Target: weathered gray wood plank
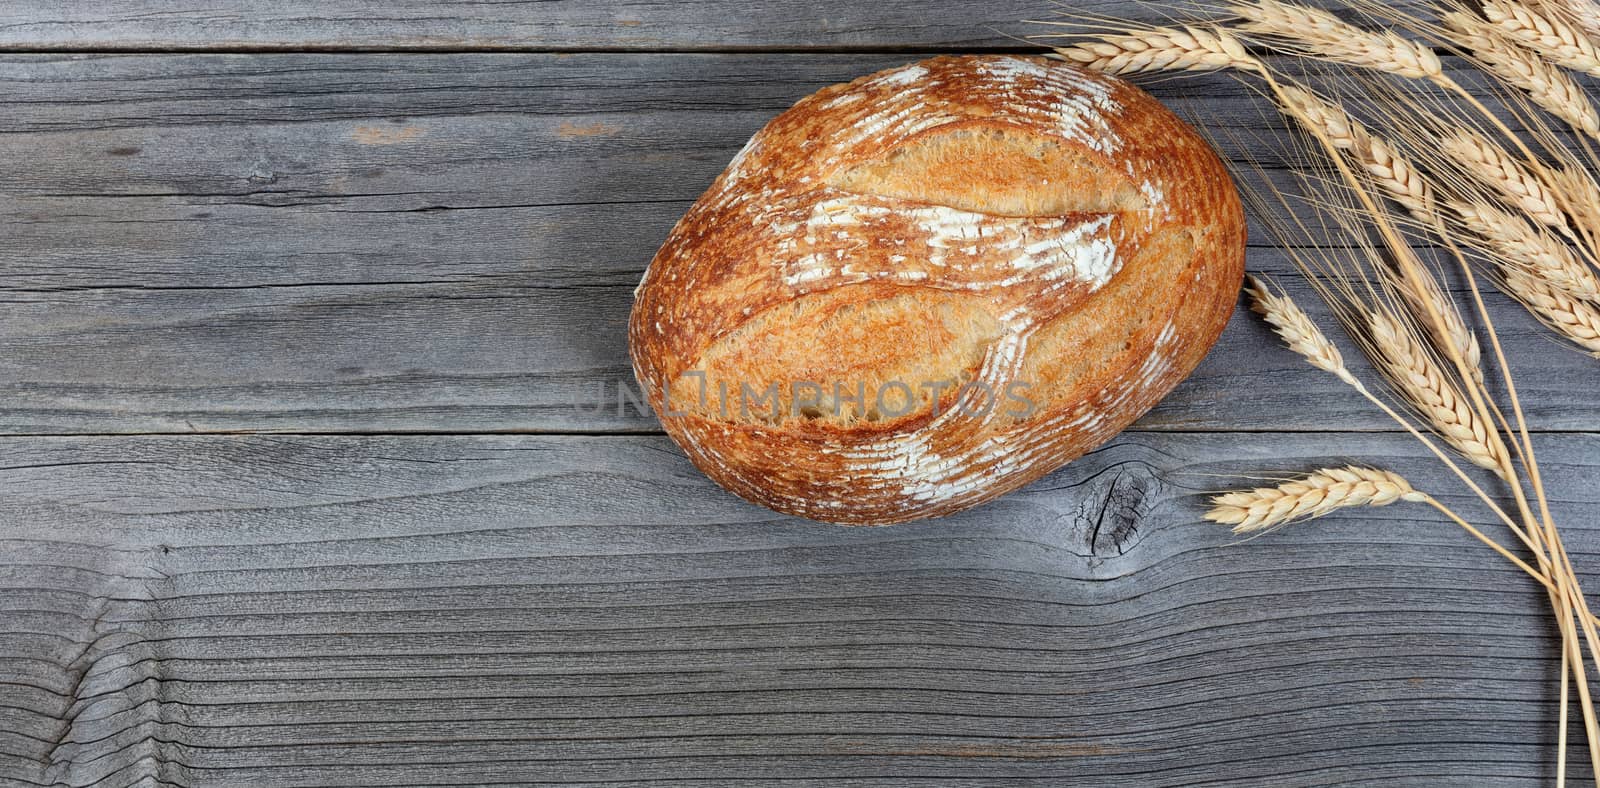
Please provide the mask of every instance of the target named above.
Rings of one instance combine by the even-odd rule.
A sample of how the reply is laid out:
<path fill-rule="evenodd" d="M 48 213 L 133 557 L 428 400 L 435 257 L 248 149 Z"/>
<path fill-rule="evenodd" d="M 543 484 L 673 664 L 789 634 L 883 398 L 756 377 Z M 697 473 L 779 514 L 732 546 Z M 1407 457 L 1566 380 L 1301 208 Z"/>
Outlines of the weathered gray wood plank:
<path fill-rule="evenodd" d="M 1469 512 L 1457 486 L 1403 435 L 1130 434 L 1016 496 L 947 520 L 887 529 L 845 529 L 780 517 L 715 489 L 662 437 L 495 436 L 10 438 L 0 446 L 0 772 L 14 784 L 367 785 L 679 783 L 693 785 L 1094 785 L 1541 785 L 1551 777 L 1557 656 L 1537 588 L 1492 553 L 1423 509 L 1399 506 L 1339 515 L 1243 543 L 1197 518 L 1199 491 L 1248 472 L 1285 472 L 1354 456 L 1392 466 Z M 1541 453 L 1578 567 L 1593 567 L 1600 550 L 1600 436 L 1543 436 Z"/>
<path fill-rule="evenodd" d="M 1058 8 L 1049 0 L 989 0 L 985 2 L 864 3 L 847 0 L 770 0 L 758 4 L 731 0 L 701 0 L 691 3 L 661 3 L 644 0 L 594 0 L 483 2 L 475 0 L 429 0 L 396 4 L 374 0 L 282 0 L 269 4 L 224 0 L 196 8 L 176 8 L 162 0 L 51 2 L 19 0 L 0 7 L 0 47 L 16 49 L 330 49 L 343 50 L 586 49 L 891 48 L 954 49 L 1019 45 L 1019 38 L 1043 30 L 1022 20 L 1050 18 Z M 1075 11 L 1160 20 L 1163 10 L 1126 0 L 1081 0 L 1072 4 Z"/>
<path fill-rule="evenodd" d="M 251 430 L 304 432 L 443 431 L 657 431 L 656 421 L 619 397 L 637 391 L 627 360 L 625 323 L 633 286 L 521 282 L 508 273 L 508 281 L 207 289 L 121 289 L 11 294 L 0 322 L 0 381 L 0 428 L 12 433 L 209 432 Z M 1201 368 L 1136 427 L 1153 430 L 1299 429 L 1306 430 L 1391 429 L 1392 423 L 1342 384 L 1282 348 L 1261 322 L 1242 308 Z M 1600 406 L 1587 396 L 1600 377 L 1592 359 L 1558 345 L 1517 306 L 1495 295 L 1502 340 L 1518 363 L 1520 387 L 1531 418 L 1542 429 L 1583 430 L 1600 423 Z"/>
<path fill-rule="evenodd" d="M 0 157 L 16 163 L 0 181 L 0 396 L 0 432 L 63 432 L 655 430 L 653 420 L 615 404 L 618 385 L 630 382 L 623 329 L 633 283 L 674 220 L 755 129 L 793 100 L 826 84 L 902 61 L 902 55 L 325 55 L 0 57 L 0 93 L 12 102 L 0 119 Z M 1140 425 L 1145 429 L 1376 429 L 1388 426 L 1380 414 L 1273 344 L 1261 327 L 1242 315 L 1198 375 Z M 1523 388 L 1537 424 L 1547 429 L 1592 429 L 1600 419 L 1590 396 L 1598 375 L 1592 361 L 1558 347 L 1520 311 L 1498 299 L 1509 348 L 1524 362 Z M 1151 86 L 1178 110 L 1250 134 L 1268 123 L 1226 77 L 1212 76 Z M 1256 271 L 1289 271 L 1283 256 L 1258 248 L 1250 259 Z M 593 414 L 572 407 L 599 399 L 610 404 Z M 1223 135 L 1226 151 L 1249 141 Z"/>

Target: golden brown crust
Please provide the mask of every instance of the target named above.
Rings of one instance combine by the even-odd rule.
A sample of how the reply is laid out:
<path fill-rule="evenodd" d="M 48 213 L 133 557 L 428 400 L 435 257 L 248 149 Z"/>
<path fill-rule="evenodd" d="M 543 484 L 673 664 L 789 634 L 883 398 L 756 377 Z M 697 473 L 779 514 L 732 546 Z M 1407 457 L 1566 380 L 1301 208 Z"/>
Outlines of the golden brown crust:
<path fill-rule="evenodd" d="M 820 90 L 779 116 L 758 133 L 674 229 L 641 281 L 629 327 L 635 373 L 668 432 L 710 478 L 746 498 L 786 513 L 837 523 L 881 524 L 951 513 L 1025 485 L 1108 439 L 1151 407 L 1195 367 L 1225 325 L 1243 274 L 1244 217 L 1225 167 L 1194 132 L 1146 94 L 1122 81 L 1035 57 L 939 57 Z M 875 387 L 909 376 L 952 383 L 875 403 L 823 399 L 832 410 L 800 413 L 800 392 L 781 385 L 776 415 L 734 406 L 742 382 L 755 392 L 782 380 Z M 709 380 L 710 402 L 685 390 Z M 1034 408 L 1000 393 L 1018 391 Z"/>

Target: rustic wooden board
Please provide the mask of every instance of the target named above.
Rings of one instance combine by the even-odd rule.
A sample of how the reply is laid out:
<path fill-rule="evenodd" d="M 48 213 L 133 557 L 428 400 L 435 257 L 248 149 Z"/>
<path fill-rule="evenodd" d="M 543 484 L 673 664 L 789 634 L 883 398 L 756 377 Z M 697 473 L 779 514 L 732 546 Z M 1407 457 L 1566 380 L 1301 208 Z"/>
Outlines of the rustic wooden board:
<path fill-rule="evenodd" d="M 779 517 L 718 491 L 661 436 L 224 436 L 7 438 L 0 454 L 0 773 L 16 785 L 403 785 L 488 784 L 1284 786 L 1341 785 L 1527 786 L 1549 784 L 1557 659 L 1536 586 L 1467 536 L 1420 508 L 1397 506 L 1332 517 L 1245 542 L 1198 520 L 1196 493 L 1242 473 L 1292 471 L 1353 456 L 1393 466 L 1470 512 L 1454 484 L 1405 436 L 1270 434 L 1130 434 L 1017 495 L 948 520 L 886 529 L 847 529 Z M 1600 436 L 1548 435 L 1539 444 L 1579 567 L 1600 560 Z"/>
<path fill-rule="evenodd" d="M 654 419 L 616 403 L 618 387 L 632 384 L 623 332 L 633 284 L 674 221 L 755 129 L 797 98 L 822 86 L 906 60 L 904 55 L 282 55 L 266 56 L 11 56 L 0 59 L 0 91 L 14 102 L 0 119 L 0 158 L 29 164 L 7 172 L 0 202 L 0 301 L 0 433 L 249 431 L 655 431 Z M 1198 374 L 1139 426 L 1143 429 L 1382 429 L 1389 422 L 1329 378 L 1275 347 L 1260 326 L 1242 313 Z M 1589 393 L 1599 379 L 1589 359 L 1560 347 L 1518 309 L 1496 298 L 1534 419 L 1544 429 L 1589 429 L 1600 422 Z M 1181 113 L 1224 122 L 1219 145 L 1231 152 L 1273 127 L 1226 76 L 1151 85 Z M 1282 254 L 1260 247 L 1249 260 L 1256 272 L 1291 271 Z"/>
<path fill-rule="evenodd" d="M 640 0 L 523 1 L 431 0 L 397 3 L 374 0 L 281 0 L 269 4 L 238 0 L 215 0 L 199 8 L 174 6 L 162 0 L 80 0 L 71 3 L 19 0 L 0 6 L 0 47 L 29 50 L 191 49 L 196 50 L 456 50 L 479 49 L 545 50 L 919 49 L 928 50 L 1014 47 L 1044 29 L 1022 21 L 1053 18 L 1060 6 L 1052 0 L 986 0 L 982 2 L 875 3 L 852 0 L 767 0 L 758 4 L 731 0 L 698 0 L 692 3 L 663 3 Z M 1071 4 L 1075 11 L 1157 20 L 1165 19 L 1166 9 L 1119 0 L 1080 0 Z"/>
<path fill-rule="evenodd" d="M 638 391 L 627 361 L 625 322 L 633 285 L 529 281 L 512 270 L 502 280 L 224 288 L 117 288 L 5 294 L 6 308 L 0 314 L 1 429 L 13 433 L 217 432 L 256 430 L 301 432 L 658 431 L 655 420 L 618 396 Z M 1292 429 L 1302 430 L 1389 429 L 1394 425 L 1353 392 L 1280 346 L 1262 323 L 1241 307 L 1218 345 L 1193 376 L 1137 425 L 1140 430 Z M 1496 296 L 1503 341 L 1515 358 L 1529 415 L 1541 429 L 1583 430 L 1600 423 L 1600 405 L 1588 396 L 1600 377 L 1591 358 L 1562 347 L 1518 307 Z"/>
<path fill-rule="evenodd" d="M 752 132 L 802 94 L 931 52 L 1016 48 L 1048 0 L 903 4 L 824 2 L 213 2 L 200 9 L 154 0 L 0 4 L 0 200 L 0 786 L 690 785 L 695 786 L 1530 786 L 1552 782 L 1557 661 L 1541 595 L 1503 561 L 1423 510 L 1399 506 L 1338 516 L 1244 543 L 1198 520 L 1198 495 L 1249 473 L 1287 472 L 1358 457 L 1393 466 L 1483 518 L 1415 444 L 1390 427 L 1357 398 L 1298 362 L 1241 312 L 1201 371 L 1129 434 L 1016 496 L 946 520 L 889 529 L 846 529 L 779 517 L 716 489 L 659 434 L 485 435 L 489 432 L 653 433 L 655 422 L 631 410 L 577 411 L 572 402 L 629 380 L 622 329 L 634 281 L 671 224 Z M 1597 566 L 1600 460 L 1594 362 L 1557 346 L 1518 310 L 1494 300 L 1543 449 L 1546 471 L 1579 568 Z M 1232 157 L 1269 123 L 1224 76 L 1153 84 L 1166 103 L 1221 130 L 1219 148 Z M 1281 255 L 1260 248 L 1250 264 L 1305 292 Z M 1164 8 L 1094 0 L 1075 9 L 1154 17 Z M 290 435 L 114 435 L 264 430 Z"/>

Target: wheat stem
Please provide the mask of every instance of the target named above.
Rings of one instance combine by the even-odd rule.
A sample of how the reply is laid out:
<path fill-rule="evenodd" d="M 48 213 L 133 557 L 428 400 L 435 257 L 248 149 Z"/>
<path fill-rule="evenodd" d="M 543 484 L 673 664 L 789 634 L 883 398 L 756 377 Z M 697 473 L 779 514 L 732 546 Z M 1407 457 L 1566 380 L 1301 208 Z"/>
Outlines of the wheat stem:
<path fill-rule="evenodd" d="M 1563 664 L 1571 666 L 1571 671 L 1563 669 L 1561 694 L 1563 701 L 1561 718 L 1564 724 L 1567 716 L 1565 704 L 1569 679 L 1577 683 L 1590 760 L 1600 787 L 1600 731 L 1596 725 L 1595 712 L 1587 684 L 1587 672 L 1572 629 L 1569 603 L 1574 592 L 1566 585 L 1577 585 L 1576 573 L 1566 555 L 1548 508 L 1548 501 L 1517 386 L 1493 320 L 1471 270 L 1463 261 L 1463 269 L 1472 292 L 1476 307 L 1485 325 L 1493 352 L 1502 374 L 1513 413 L 1524 466 L 1543 515 L 1543 524 L 1549 537 L 1541 536 L 1538 521 L 1534 518 L 1518 484 L 1511 485 L 1520 511 L 1530 532 L 1524 537 L 1542 568 L 1550 572 L 1558 587 L 1550 593 L 1552 606 L 1560 618 Z M 1600 653 L 1595 652 L 1596 642 L 1592 627 L 1586 626 L 1585 633 L 1591 653 L 1600 661 Z M 1577 594 L 1578 604 L 1587 619 L 1592 620 L 1593 616 L 1580 590 Z M 1548 558 L 1544 547 L 1546 541 L 1553 542 Z M 1564 747 L 1559 760 L 1564 766 L 1565 754 Z M 1564 781 L 1564 769 L 1557 775 Z"/>
<path fill-rule="evenodd" d="M 1396 152 L 1393 146 L 1370 132 L 1341 108 L 1306 90 L 1291 86 L 1284 86 L 1285 108 L 1304 125 L 1314 126 L 1332 146 L 1349 154 L 1384 192 L 1421 223 L 1439 230 L 1447 245 L 1454 246 L 1442 232 L 1431 186 L 1418 170 Z M 1463 359 L 1471 379 L 1482 382 L 1481 353 L 1478 342 L 1430 274 L 1418 268 L 1408 275 L 1402 272 L 1392 277 L 1397 289 L 1418 315 L 1421 322 L 1441 345 L 1451 347 Z"/>
<path fill-rule="evenodd" d="M 1463 529 L 1523 571 L 1551 592 L 1557 591 L 1554 582 L 1547 572 L 1536 569 L 1510 552 L 1479 529 L 1466 521 L 1442 503 L 1430 496 L 1424 494 L 1420 501 L 1430 504 Z"/>
<path fill-rule="evenodd" d="M 1523 571 L 1551 593 L 1562 593 L 1558 583 L 1550 573 L 1549 568 L 1536 569 L 1511 553 L 1476 527 L 1466 521 L 1438 500 L 1424 494 L 1421 502 L 1428 503 L 1480 541 Z M 1592 622 L 1600 620 L 1585 611 L 1584 615 Z"/>
<path fill-rule="evenodd" d="M 1530 472 L 1548 532 L 1548 540 L 1558 560 L 1558 565 L 1563 571 L 1555 575 L 1558 586 L 1565 585 L 1567 594 L 1562 608 L 1566 628 L 1570 631 L 1572 617 L 1576 614 L 1592 659 L 1600 665 L 1600 634 L 1576 573 L 1553 521 L 1538 471 L 1535 467 Z M 1587 681 L 1587 672 L 1574 637 L 1572 648 L 1576 657 L 1574 665 L 1579 674 L 1578 688 L 1584 714 L 1584 721 L 1592 759 L 1600 760 L 1596 747 L 1600 740 L 1600 721 L 1596 717 Z M 1596 780 L 1600 786 L 1600 769 L 1597 769 Z"/>
<path fill-rule="evenodd" d="M 1561 653 L 1560 669 L 1561 679 L 1558 706 L 1558 731 L 1556 781 L 1556 788 L 1564 788 L 1567 765 L 1570 692 L 1569 656 L 1568 649 L 1563 646 Z"/>
<path fill-rule="evenodd" d="M 1263 76 L 1285 112 L 1310 129 L 1383 238 L 1387 249 L 1394 255 L 1403 277 L 1417 280 L 1425 275 L 1420 262 L 1382 209 L 1347 164 L 1339 146 L 1321 124 L 1309 122 L 1296 108 L 1298 103 L 1291 97 L 1286 88 L 1267 71 Z M 1432 441 L 1386 403 L 1357 382 L 1353 386 L 1366 398 L 1420 441 L 1502 520 L 1520 540 L 1542 558 L 1542 552 L 1537 548 L 1536 536 L 1517 524 L 1493 498 Z M 1512 484 L 1511 489 L 1519 511 L 1530 528 L 1535 524 L 1520 485 Z M 1472 371 L 1463 355 L 1451 345 L 1448 354 L 1464 380 L 1473 379 Z M 1483 387 L 1469 386 L 1467 391 L 1479 413 L 1493 413 L 1486 403 Z M 1423 301 L 1430 324 L 1441 327 L 1447 322 L 1431 302 Z M 1503 477 L 1514 477 L 1514 470 L 1505 466 L 1501 472 Z M 1479 297 L 1478 303 L 1480 310 L 1484 307 Z M 1502 353 L 1498 359 L 1504 364 Z M 1498 434 L 1492 438 L 1498 442 Z"/>
<path fill-rule="evenodd" d="M 1299 87 L 1288 85 L 1280 87 L 1280 103 L 1287 114 L 1315 132 L 1337 160 L 1339 151 L 1350 156 L 1389 197 L 1406 209 L 1413 218 L 1434 229 L 1459 260 L 1461 256 L 1452 239 L 1444 232 L 1431 186 L 1418 170 L 1395 152 L 1393 146 L 1368 131 L 1341 108 Z M 1456 364 L 1467 381 L 1482 382 L 1481 353 L 1475 337 L 1420 263 L 1374 203 L 1368 213 L 1379 226 L 1400 267 L 1395 275 L 1400 291 L 1426 328 Z M 1351 186 L 1363 200 L 1367 199 L 1365 191 L 1352 179 Z M 1474 387 L 1474 404 L 1482 407 Z"/>
<path fill-rule="evenodd" d="M 1452 381 L 1404 321 L 1371 331 L 1390 377 L 1410 381 L 1412 402 L 1444 436 L 1454 435 L 1474 461 L 1489 464 L 1509 482 L 1523 523 L 1516 522 L 1427 436 L 1369 391 L 1346 368 L 1335 347 L 1290 300 L 1268 293 L 1259 280 L 1251 280 L 1258 306 L 1286 342 L 1311 363 L 1340 377 L 1421 441 L 1503 520 L 1538 559 L 1538 569 L 1501 548 L 1495 550 L 1544 583 L 1563 627 L 1563 698 L 1575 678 L 1593 760 L 1600 766 L 1600 735 L 1586 678 L 1578 627 L 1592 656 L 1600 660 L 1600 638 L 1549 511 L 1520 402 L 1510 388 L 1520 445 L 1514 444 L 1528 471 L 1541 515 L 1536 517 L 1516 476 L 1511 451 L 1488 424 L 1499 412 L 1486 405 L 1475 339 L 1421 265 L 1388 214 L 1353 177 L 1352 166 L 1413 215 L 1448 237 L 1428 185 L 1395 149 L 1364 130 L 1340 110 L 1322 113 L 1275 81 L 1274 74 L 1242 51 L 1220 53 L 1178 27 L 1101 38 L 1099 51 L 1084 46 L 1062 50 L 1063 57 L 1116 73 L 1232 67 L 1259 73 L 1287 113 L 1311 127 L 1398 262 L 1401 296 L 1462 376 Z M 1577 186 L 1560 183 L 1531 150 L 1478 100 L 1443 74 L 1434 57 L 1404 51 L 1412 43 L 1392 34 L 1375 34 L 1347 25 L 1331 15 L 1268 0 L 1237 7 L 1252 34 L 1288 41 L 1283 50 L 1437 83 L 1480 112 L 1524 155 L 1519 162 L 1480 138 L 1454 140 L 1457 150 L 1446 153 L 1493 193 L 1537 223 L 1531 228 L 1483 211 L 1470 212 L 1460 221 L 1482 237 L 1487 250 L 1510 262 L 1501 278 L 1508 291 L 1543 284 L 1541 296 L 1559 310 L 1588 309 L 1573 319 L 1581 326 L 1600 326 L 1600 316 L 1580 296 L 1600 291 L 1593 272 L 1539 227 L 1562 228 L 1567 222 L 1588 241 L 1595 237 L 1600 204 L 1587 177 Z M 1460 14 L 1445 14 L 1456 44 L 1471 50 L 1481 65 L 1584 134 L 1600 138 L 1600 116 L 1568 75 L 1522 47 L 1537 48 L 1553 60 L 1584 54 L 1583 43 L 1531 16 L 1509 13 L 1486 21 Z M 1320 514 L 1323 502 L 1262 500 L 1228 504 L 1265 507 L 1286 520 Z M 1486 321 L 1496 358 L 1504 365 L 1504 354 L 1474 282 L 1473 299 Z M 1374 489 L 1368 501 L 1354 491 L 1336 496 L 1337 506 L 1368 505 L 1385 497 Z M 1326 502 L 1332 484 L 1359 485 L 1363 481 L 1337 480 L 1300 492 Z M 1463 385 L 1472 402 L 1469 407 L 1456 385 Z M 1468 526 L 1475 538 L 1491 543 L 1482 533 Z M 1176 29 L 1180 41 L 1162 37 Z"/>

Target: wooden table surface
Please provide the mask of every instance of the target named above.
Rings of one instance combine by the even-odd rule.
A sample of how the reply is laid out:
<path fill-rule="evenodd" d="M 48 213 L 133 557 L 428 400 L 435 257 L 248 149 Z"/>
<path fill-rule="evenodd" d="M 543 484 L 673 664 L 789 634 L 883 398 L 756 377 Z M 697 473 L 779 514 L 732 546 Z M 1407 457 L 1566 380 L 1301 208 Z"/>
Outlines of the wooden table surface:
<path fill-rule="evenodd" d="M 1558 660 L 1545 602 L 1529 580 L 1464 534 L 1414 506 L 1364 510 L 1244 541 L 1199 520 L 1203 493 L 1253 473 L 1289 472 L 1354 459 L 1386 465 L 1486 521 L 1416 443 L 1327 376 L 1304 367 L 1242 308 L 1196 375 L 1119 439 L 1020 493 L 950 519 L 883 529 L 845 529 L 778 516 L 717 489 L 636 409 L 577 407 L 629 383 L 624 328 L 634 283 L 671 225 L 753 131 L 796 99 L 822 86 L 937 52 L 1017 50 L 1048 0 L 592 2 L 221 0 L 205 3 L 16 0 L 0 5 L 0 786 L 1091 786 L 1543 786 L 1553 778 Z M 1600 370 L 1494 297 L 1577 564 L 1600 570 Z M 1227 77 L 1151 82 L 1173 108 L 1217 128 L 1259 132 L 1268 121 Z M 1283 254 L 1260 246 L 1249 265 L 1307 294 Z M 1098 0 L 1083 10 L 1148 16 L 1160 10 Z"/>

